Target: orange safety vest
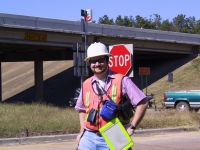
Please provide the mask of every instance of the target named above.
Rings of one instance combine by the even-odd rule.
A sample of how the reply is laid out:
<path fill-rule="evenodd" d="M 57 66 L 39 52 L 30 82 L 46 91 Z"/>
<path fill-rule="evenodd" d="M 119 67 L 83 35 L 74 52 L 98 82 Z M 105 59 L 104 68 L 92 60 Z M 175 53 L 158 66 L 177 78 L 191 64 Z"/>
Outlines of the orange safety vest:
<path fill-rule="evenodd" d="M 105 95 L 107 94 L 103 94 L 103 99 L 99 98 L 101 97 L 95 93 L 92 86 L 92 79 L 93 77 L 88 78 L 83 84 L 83 89 L 82 87 L 83 93 L 83 102 L 86 109 L 86 113 L 85 124 L 86 127 L 92 130 L 97 130 L 101 127 L 105 125 L 108 121 L 102 118 L 99 114 L 102 107 L 102 100 L 109 100 L 109 98 Z M 122 88 L 122 81 L 123 75 L 121 74 L 112 74 L 114 75 L 114 79 L 112 79 L 111 84 L 107 91 L 106 91 L 108 94 L 116 104 L 119 104 L 120 100 L 121 102 Z M 87 118 L 89 113 L 92 108 L 97 110 L 96 121 L 97 122 L 93 123 L 87 122 Z"/>

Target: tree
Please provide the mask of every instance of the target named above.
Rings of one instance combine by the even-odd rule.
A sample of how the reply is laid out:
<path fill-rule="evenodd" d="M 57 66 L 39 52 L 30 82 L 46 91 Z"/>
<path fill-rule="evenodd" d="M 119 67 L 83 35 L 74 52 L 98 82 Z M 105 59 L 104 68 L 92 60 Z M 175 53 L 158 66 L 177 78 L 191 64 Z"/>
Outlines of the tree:
<path fill-rule="evenodd" d="M 95 23 L 97 22 L 92 20 L 91 23 Z"/>
<path fill-rule="evenodd" d="M 158 28 L 158 30 L 169 31 L 171 31 L 173 27 L 173 24 L 170 22 L 169 22 L 168 18 L 167 20 L 164 20 Z"/>
<path fill-rule="evenodd" d="M 194 26 L 193 30 L 195 34 L 200 34 L 200 20 L 198 20 L 196 24 L 196 26 Z"/>
<path fill-rule="evenodd" d="M 133 19 L 131 15 L 128 19 L 128 16 L 125 16 L 124 19 L 124 26 L 131 27 L 133 26 Z"/>
<path fill-rule="evenodd" d="M 182 15 L 177 14 L 179 15 L 173 19 L 173 24 L 175 31 L 179 31 L 180 30 L 185 26 L 185 21 L 186 23 L 185 18 L 186 15 L 180 14 Z"/>
<path fill-rule="evenodd" d="M 132 27 L 132 24 L 133 20 L 131 15 L 128 19 L 128 16 L 125 16 L 123 19 L 120 14 L 116 19 L 115 21 L 115 25 L 121 26 Z"/>
<path fill-rule="evenodd" d="M 121 16 L 120 14 L 116 19 L 115 21 L 115 25 L 122 26 L 124 26 L 124 20 Z"/>
<path fill-rule="evenodd" d="M 177 14 L 179 15 L 173 19 L 173 31 L 182 32 L 187 32 L 188 27 L 187 26 L 186 15 L 180 14 L 181 15 Z"/>
<path fill-rule="evenodd" d="M 124 18 L 120 15 L 116 18 L 115 22 L 106 15 L 105 15 L 102 17 L 100 17 L 98 23 L 101 24 L 105 24 L 122 26 L 139 28 L 150 29 L 160 30 L 167 31 L 180 32 L 196 34 L 200 34 L 200 20 L 196 21 L 195 17 L 194 16 L 186 18 L 186 15 L 180 14 L 179 14 L 170 22 L 168 19 L 163 21 L 162 20 L 161 16 L 158 14 L 153 14 L 153 17 L 151 14 L 150 19 L 144 18 L 139 15 L 137 15 L 134 19 L 131 15 L 130 17 L 126 16 Z M 95 21 L 92 22 L 95 23 Z"/>
<path fill-rule="evenodd" d="M 195 33 L 194 28 L 197 24 L 197 22 L 194 16 L 192 17 L 186 18 L 186 21 L 187 33 L 193 33 L 194 34 Z"/>
<path fill-rule="evenodd" d="M 194 32 L 194 27 L 195 27 L 197 22 L 196 21 L 194 16 L 192 17 L 190 17 L 186 18 L 186 15 L 180 14 L 182 15 L 179 15 L 173 19 L 173 28 L 174 26 L 173 31 L 175 31 L 187 33 L 194 33 L 195 31 Z"/>
<path fill-rule="evenodd" d="M 161 26 L 161 20 L 162 20 L 161 16 L 157 14 L 153 14 L 154 16 L 153 18 L 150 18 L 150 20 L 149 21 L 151 22 L 151 29 L 158 29 Z M 151 17 L 151 16 L 150 16 Z"/>
<path fill-rule="evenodd" d="M 114 25 L 114 23 L 113 19 L 108 19 L 110 18 L 106 15 L 105 15 L 101 18 L 100 16 L 98 23 L 101 24 L 105 24 Z"/>
<path fill-rule="evenodd" d="M 151 28 L 151 24 L 150 26 L 151 22 L 149 20 L 138 15 L 137 15 L 134 20 L 133 25 L 133 26 L 137 28 L 141 28 L 150 29 Z"/>

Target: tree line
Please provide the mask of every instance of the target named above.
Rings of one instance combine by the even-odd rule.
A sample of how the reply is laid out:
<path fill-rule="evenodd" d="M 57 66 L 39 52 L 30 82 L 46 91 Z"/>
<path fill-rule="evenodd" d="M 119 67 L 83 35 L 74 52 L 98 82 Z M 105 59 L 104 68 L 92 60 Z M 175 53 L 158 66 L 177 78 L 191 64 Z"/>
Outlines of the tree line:
<path fill-rule="evenodd" d="M 170 19 L 162 20 L 161 16 L 157 14 L 152 14 L 154 15 L 150 15 L 150 18 L 143 17 L 139 15 L 135 16 L 135 18 L 132 16 L 126 16 L 122 17 L 121 15 L 117 16 L 115 20 L 111 19 L 106 15 L 103 15 L 105 16 L 99 18 L 98 23 L 99 24 L 105 24 L 121 26 L 131 27 L 147 29 L 161 30 L 166 31 L 180 32 L 187 33 L 196 34 L 200 34 L 200 20 L 195 20 L 197 19 L 193 16 L 187 17 L 185 16 L 187 15 L 179 14 L 170 21 L 168 20 Z M 97 21 L 91 21 L 94 23 Z"/>

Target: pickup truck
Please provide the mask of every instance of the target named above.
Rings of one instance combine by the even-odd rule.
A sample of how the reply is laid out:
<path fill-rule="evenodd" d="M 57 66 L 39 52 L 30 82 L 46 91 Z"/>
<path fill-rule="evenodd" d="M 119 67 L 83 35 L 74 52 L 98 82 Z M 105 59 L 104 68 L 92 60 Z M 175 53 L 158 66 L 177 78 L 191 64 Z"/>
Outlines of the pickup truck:
<path fill-rule="evenodd" d="M 164 106 L 167 108 L 174 108 L 181 111 L 189 110 L 193 110 L 197 112 L 200 108 L 200 90 L 189 90 L 183 91 L 183 90 L 181 91 L 173 91 L 165 92 L 164 95 Z"/>

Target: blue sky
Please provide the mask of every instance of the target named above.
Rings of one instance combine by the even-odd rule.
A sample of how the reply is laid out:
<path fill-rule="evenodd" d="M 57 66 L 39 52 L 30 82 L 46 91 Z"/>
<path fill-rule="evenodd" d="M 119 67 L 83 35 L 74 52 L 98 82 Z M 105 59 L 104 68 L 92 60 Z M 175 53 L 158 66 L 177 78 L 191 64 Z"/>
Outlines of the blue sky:
<path fill-rule="evenodd" d="M 118 15 L 125 16 L 131 16 L 131 15 L 135 18 L 136 15 L 139 15 L 143 17 L 150 18 L 150 15 L 159 14 L 163 20 L 169 19 L 170 21 L 179 14 L 183 14 L 187 17 L 194 16 L 196 20 L 200 20 L 200 0 L 141 0 L 0 0 L 0 13 L 16 14 L 21 15 L 49 18 L 67 20 L 76 21 L 81 19 L 80 12 L 81 9 L 92 9 L 93 13 L 93 19 L 98 23 L 99 18 L 106 14 L 109 18 L 115 20 Z"/>

